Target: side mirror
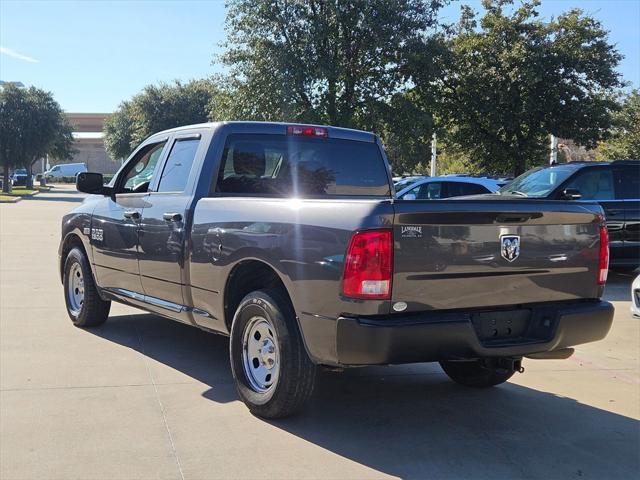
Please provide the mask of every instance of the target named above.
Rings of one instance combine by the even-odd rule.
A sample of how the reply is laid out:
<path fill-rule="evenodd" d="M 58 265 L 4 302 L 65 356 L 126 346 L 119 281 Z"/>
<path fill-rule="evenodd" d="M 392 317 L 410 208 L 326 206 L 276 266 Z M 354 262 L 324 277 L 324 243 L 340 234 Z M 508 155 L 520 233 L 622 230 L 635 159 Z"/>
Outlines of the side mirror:
<path fill-rule="evenodd" d="M 104 185 L 103 175 L 99 173 L 85 172 L 77 174 L 76 181 L 76 187 L 78 191 L 91 194 L 97 194 L 108 195 L 110 189 Z"/>
<path fill-rule="evenodd" d="M 581 199 L 582 195 L 578 189 L 570 188 L 568 188 L 564 190 L 563 191 L 560 198 L 564 200 L 577 200 Z"/>
<path fill-rule="evenodd" d="M 400 199 L 405 200 L 416 200 L 416 195 L 412 193 L 407 193 Z"/>

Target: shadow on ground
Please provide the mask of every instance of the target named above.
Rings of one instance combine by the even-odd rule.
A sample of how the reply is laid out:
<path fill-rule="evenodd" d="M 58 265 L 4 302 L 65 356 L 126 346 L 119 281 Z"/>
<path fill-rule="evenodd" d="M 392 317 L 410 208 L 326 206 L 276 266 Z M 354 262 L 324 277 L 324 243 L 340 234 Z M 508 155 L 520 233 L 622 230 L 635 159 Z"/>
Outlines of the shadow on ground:
<path fill-rule="evenodd" d="M 633 272 L 622 272 L 614 270 L 609 270 L 607 282 L 605 289 L 604 299 L 608 301 L 631 301 L 631 294 L 630 290 L 633 279 L 640 273 L 640 269 Z"/>
<path fill-rule="evenodd" d="M 639 470 L 640 425 L 638 421 L 549 393 L 513 384 L 507 384 L 488 390 L 469 389 L 452 384 L 435 365 L 408 365 L 389 367 L 374 367 L 348 370 L 343 373 L 319 373 L 316 394 L 307 409 L 298 417 L 269 423 L 307 441 L 380 472 L 400 477 L 471 478 L 632 478 Z M 209 386 L 203 395 L 212 401 L 225 403 L 237 400 L 229 365 L 227 339 L 152 315 L 143 314 L 114 317 L 102 327 L 90 331 L 103 338 L 134 349 Z M 216 435 L 213 425 L 211 435 Z"/>

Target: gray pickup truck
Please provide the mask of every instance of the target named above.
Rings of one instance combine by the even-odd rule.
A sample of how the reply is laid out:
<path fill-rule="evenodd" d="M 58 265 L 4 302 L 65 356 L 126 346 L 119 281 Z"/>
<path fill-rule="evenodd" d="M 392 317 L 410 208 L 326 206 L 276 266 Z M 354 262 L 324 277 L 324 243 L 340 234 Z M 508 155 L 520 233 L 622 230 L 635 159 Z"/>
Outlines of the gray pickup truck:
<path fill-rule="evenodd" d="M 313 392 L 317 366 L 340 367 L 438 361 L 451 379 L 466 386 L 486 387 L 506 382 L 521 366 L 522 358 L 567 358 L 573 346 L 602 339 L 612 326 L 613 306 L 601 300 L 608 267 L 608 238 L 600 205 L 556 200 L 531 200 L 510 195 L 488 195 L 447 200 L 416 201 L 395 199 L 389 166 L 379 138 L 370 133 L 333 127 L 252 122 L 224 122 L 183 127 L 154 134 L 138 147 L 107 186 L 99 173 L 79 173 L 76 188 L 91 195 L 63 219 L 59 257 L 67 311 L 76 327 L 94 327 L 106 321 L 112 301 L 125 303 L 205 330 L 230 336 L 230 360 L 239 395 L 253 413 L 266 419 L 287 416 L 298 410 Z"/>

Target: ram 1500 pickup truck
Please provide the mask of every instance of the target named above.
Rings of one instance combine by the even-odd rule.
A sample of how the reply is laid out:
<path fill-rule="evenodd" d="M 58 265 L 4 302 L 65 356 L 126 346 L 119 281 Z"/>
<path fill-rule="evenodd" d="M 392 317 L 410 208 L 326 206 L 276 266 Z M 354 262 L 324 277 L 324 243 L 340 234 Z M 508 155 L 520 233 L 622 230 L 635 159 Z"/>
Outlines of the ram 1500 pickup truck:
<path fill-rule="evenodd" d="M 335 127 L 252 122 L 224 122 L 181 127 L 151 135 L 132 154 L 107 186 L 99 173 L 79 173 L 76 188 L 92 195 L 63 218 L 60 248 L 60 270 L 68 314 L 77 327 L 94 327 L 106 321 L 113 300 L 230 337 L 230 361 L 239 396 L 254 414 L 267 418 L 283 417 L 299 410 L 313 390 L 318 366 L 341 367 L 438 361 L 452 381 L 477 388 L 501 384 L 522 368 L 522 358 L 568 358 L 573 346 L 605 338 L 613 319 L 613 306 L 601 300 L 608 267 L 608 238 L 600 205 L 556 200 L 531 200 L 511 195 L 487 195 L 446 200 L 396 200 L 390 170 L 381 142 L 374 134 Z"/>

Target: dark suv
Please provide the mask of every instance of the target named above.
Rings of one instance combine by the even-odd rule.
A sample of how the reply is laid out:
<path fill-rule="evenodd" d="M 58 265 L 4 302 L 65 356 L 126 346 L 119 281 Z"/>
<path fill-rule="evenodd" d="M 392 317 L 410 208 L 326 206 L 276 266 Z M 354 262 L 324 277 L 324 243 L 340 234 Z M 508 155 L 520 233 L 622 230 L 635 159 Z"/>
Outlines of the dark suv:
<path fill-rule="evenodd" d="M 602 206 L 605 212 L 607 228 L 609 232 L 611 253 L 610 262 L 611 267 L 623 270 L 633 270 L 640 265 L 640 160 L 623 160 L 611 162 L 575 162 L 535 168 L 518 177 L 499 191 L 504 194 L 518 194 L 531 198 L 537 198 L 591 202 L 596 201 Z"/>

